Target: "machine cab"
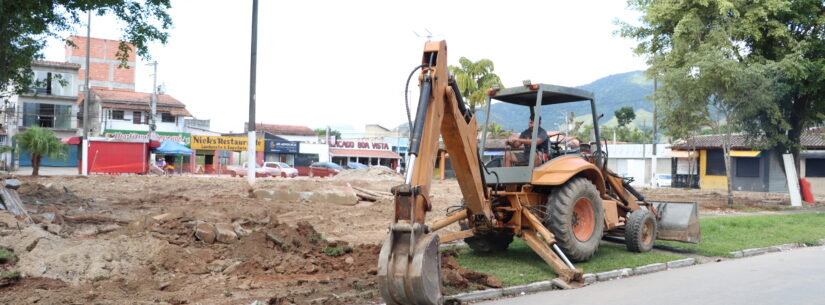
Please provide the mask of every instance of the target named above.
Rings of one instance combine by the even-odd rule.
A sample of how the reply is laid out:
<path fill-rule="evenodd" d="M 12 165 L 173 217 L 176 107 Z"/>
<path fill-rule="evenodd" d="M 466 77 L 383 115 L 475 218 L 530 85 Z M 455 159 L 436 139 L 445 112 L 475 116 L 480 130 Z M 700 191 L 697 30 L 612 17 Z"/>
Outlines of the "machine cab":
<path fill-rule="evenodd" d="M 597 158 L 600 164 L 602 159 L 601 148 L 594 96 L 592 92 L 581 89 L 545 84 L 535 84 L 525 81 L 523 86 L 500 89 L 494 88 L 488 92 L 486 103 L 480 151 L 483 162 L 487 164 L 487 170 L 483 171 L 487 184 L 502 183 L 530 183 L 535 169 L 547 164 L 558 158 L 572 155 L 592 159 Z M 522 120 L 524 127 L 520 130 L 514 130 L 510 138 L 503 138 L 490 130 L 490 107 L 493 100 L 514 105 L 518 115 L 506 119 L 511 120 Z M 572 143 L 572 137 L 577 121 L 581 122 L 578 127 L 579 133 L 586 128 L 592 128 L 591 132 L 580 139 L 578 147 Z M 522 146 L 514 149 L 507 140 L 519 138 L 530 138 L 529 151 Z M 505 159 L 510 155 L 517 155 L 520 161 L 505 167 Z M 540 130 L 549 131 L 547 137 L 538 135 Z M 527 125 L 532 117 L 534 128 L 528 130 Z M 536 145 L 539 138 L 546 139 L 546 144 Z M 586 119 L 571 118 L 571 114 L 578 116 L 586 115 Z"/>

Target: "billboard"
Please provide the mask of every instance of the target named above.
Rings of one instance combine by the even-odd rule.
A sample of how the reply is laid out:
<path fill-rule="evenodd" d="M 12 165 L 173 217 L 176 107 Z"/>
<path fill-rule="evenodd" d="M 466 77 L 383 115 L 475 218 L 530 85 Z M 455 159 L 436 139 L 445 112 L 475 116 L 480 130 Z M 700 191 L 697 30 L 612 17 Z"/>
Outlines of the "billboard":
<path fill-rule="evenodd" d="M 247 138 L 243 137 L 207 136 L 196 135 L 191 135 L 191 148 L 197 150 L 209 150 L 242 151 L 247 151 Z M 260 152 L 264 151 L 264 139 L 259 137 L 256 141 L 256 151 Z"/>
<path fill-rule="evenodd" d="M 299 152 L 299 147 L 300 143 L 296 141 L 292 141 L 276 140 L 266 139 L 266 145 L 265 152 L 271 153 L 275 153 L 298 154 Z"/>
<path fill-rule="evenodd" d="M 145 140 L 149 140 L 149 131 L 118 130 L 112 129 L 108 129 L 104 131 L 104 137 L 122 140 L 130 140 L 134 139 Z M 157 131 L 155 132 L 158 136 L 156 140 L 162 142 L 166 140 L 171 140 L 188 147 L 190 144 L 190 133 L 161 132 Z"/>

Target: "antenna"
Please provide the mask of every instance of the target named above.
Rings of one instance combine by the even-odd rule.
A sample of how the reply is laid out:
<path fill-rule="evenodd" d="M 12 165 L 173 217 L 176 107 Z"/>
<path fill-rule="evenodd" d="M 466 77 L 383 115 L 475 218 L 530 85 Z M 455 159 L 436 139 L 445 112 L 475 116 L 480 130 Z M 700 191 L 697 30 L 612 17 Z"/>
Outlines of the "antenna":
<path fill-rule="evenodd" d="M 421 38 L 426 38 L 427 41 L 432 41 L 432 40 L 434 37 L 443 36 L 441 35 L 434 34 L 426 28 L 424 28 L 424 30 L 427 34 L 426 35 L 422 35 L 415 31 L 412 32 L 418 37 Z"/>

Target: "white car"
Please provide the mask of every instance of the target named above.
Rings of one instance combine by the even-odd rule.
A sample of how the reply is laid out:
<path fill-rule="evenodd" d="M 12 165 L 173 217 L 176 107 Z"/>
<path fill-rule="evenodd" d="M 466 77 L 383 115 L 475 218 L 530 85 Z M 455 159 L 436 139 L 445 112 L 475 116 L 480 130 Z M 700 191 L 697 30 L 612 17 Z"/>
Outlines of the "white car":
<path fill-rule="evenodd" d="M 672 175 L 670 174 L 657 174 L 656 177 L 656 181 L 657 187 L 671 187 L 672 183 Z"/>
<path fill-rule="evenodd" d="M 245 162 L 240 166 L 235 165 L 226 167 L 228 170 L 231 176 L 234 177 L 238 176 L 243 177 L 247 174 L 248 168 L 248 163 Z M 255 176 L 263 178 L 265 177 L 269 177 L 270 175 L 266 170 L 259 165 L 255 163 Z"/>
<path fill-rule="evenodd" d="M 298 176 L 298 170 L 283 162 L 264 162 L 263 166 L 270 174 L 270 176 L 275 177 L 279 176 L 286 178 L 293 178 Z M 277 174 L 275 173 L 277 170 Z"/>

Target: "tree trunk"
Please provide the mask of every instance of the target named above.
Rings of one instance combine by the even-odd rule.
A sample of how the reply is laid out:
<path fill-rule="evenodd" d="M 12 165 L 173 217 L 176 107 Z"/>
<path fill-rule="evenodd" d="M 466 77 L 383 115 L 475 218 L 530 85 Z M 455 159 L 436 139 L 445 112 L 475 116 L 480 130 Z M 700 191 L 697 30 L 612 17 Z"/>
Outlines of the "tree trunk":
<path fill-rule="evenodd" d="M 729 123 L 727 130 L 725 131 L 723 143 L 723 155 L 725 166 L 726 171 L 727 193 L 727 204 L 729 208 L 733 208 L 733 197 L 732 182 L 731 159 L 730 155 L 731 145 L 731 140 L 732 128 Z M 730 116 L 726 113 L 725 117 L 730 119 Z M 721 132 L 721 126 L 720 129 Z"/>
<path fill-rule="evenodd" d="M 40 162 L 41 158 L 40 154 L 32 154 L 32 166 L 33 170 L 32 172 L 32 176 L 38 176 L 39 174 Z"/>

